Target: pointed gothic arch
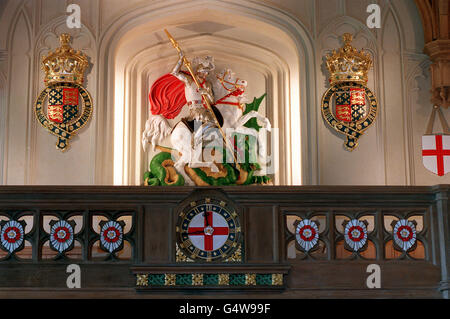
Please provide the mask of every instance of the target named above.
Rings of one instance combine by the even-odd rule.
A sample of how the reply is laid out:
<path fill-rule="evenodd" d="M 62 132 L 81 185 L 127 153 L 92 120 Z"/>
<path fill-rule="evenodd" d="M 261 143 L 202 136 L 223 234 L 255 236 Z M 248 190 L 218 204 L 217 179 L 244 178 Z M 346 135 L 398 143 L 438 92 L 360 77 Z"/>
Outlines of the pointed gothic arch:
<path fill-rule="evenodd" d="M 25 86 L 20 95 L 22 103 L 13 104 L 11 99 L 15 96 L 11 90 L 17 88 L 11 83 L 16 79 L 17 81 L 20 73 L 17 69 L 13 68 L 13 64 L 17 66 L 23 67 L 22 71 L 28 74 L 27 81 L 31 81 L 30 71 L 32 66 L 31 64 L 32 46 L 32 26 L 26 11 L 23 7 L 24 3 L 22 3 L 20 8 L 16 13 L 12 21 L 7 37 L 7 46 L 9 53 L 7 59 L 6 92 L 4 112 L 5 122 L 4 130 L 3 155 L 3 180 L 5 184 L 8 182 L 8 172 L 11 170 L 10 165 L 17 165 L 17 161 L 9 161 L 9 156 L 13 151 L 21 154 L 21 158 L 19 164 L 13 168 L 23 167 L 23 172 L 18 178 L 14 178 L 13 182 L 9 181 L 9 183 L 22 183 L 26 184 L 28 182 L 27 171 L 30 165 L 29 156 L 29 151 L 27 147 L 30 137 L 29 124 L 31 115 L 27 107 L 28 103 L 31 99 L 30 85 Z M 18 134 L 10 134 L 11 120 L 14 116 L 14 122 L 19 122 L 19 118 L 25 120 L 26 125 L 23 132 L 17 137 Z M 24 45 L 25 47 L 19 48 L 20 52 L 24 52 L 24 56 L 19 56 L 15 55 L 16 46 Z M 20 107 L 25 115 L 15 114 Z M 10 137 L 15 139 L 18 138 L 20 142 L 16 140 L 9 141 Z M 23 59 L 20 63 L 15 59 Z M 14 144 L 14 149 L 9 146 Z M 17 30 L 19 26 L 22 30 Z"/>
<path fill-rule="evenodd" d="M 282 183 L 291 184 L 311 183 L 316 178 L 317 173 L 312 160 L 315 156 L 315 146 L 309 143 L 309 137 L 313 132 L 315 124 L 315 114 L 313 110 L 315 73 L 314 47 L 309 33 L 299 20 L 285 12 L 260 4 L 245 2 L 227 1 L 226 5 L 213 5 L 200 1 L 178 2 L 172 1 L 163 7 L 153 4 L 126 13 L 109 26 L 101 40 L 99 54 L 99 68 L 101 77 L 99 83 L 99 92 L 104 92 L 98 99 L 98 117 L 103 120 L 98 123 L 97 147 L 99 151 L 96 160 L 97 178 L 103 179 L 101 183 L 111 182 L 112 174 L 114 168 L 109 159 L 113 156 L 115 147 L 117 156 L 119 146 L 114 141 L 114 130 L 114 113 L 111 106 L 117 107 L 112 93 L 124 88 L 117 88 L 117 79 L 121 76 L 115 67 L 120 51 L 120 46 L 130 38 L 138 36 L 140 30 L 147 28 L 146 31 L 160 31 L 167 26 L 174 26 L 190 21 L 186 18 L 191 17 L 191 22 L 203 21 L 205 15 L 198 14 L 207 11 L 210 20 L 213 15 L 220 16 L 227 15 L 227 22 L 234 19 L 237 24 L 247 21 L 248 25 L 257 24 L 265 29 L 276 33 L 284 38 L 292 50 L 295 62 L 289 64 L 294 66 L 292 70 L 283 72 L 292 79 L 284 89 L 289 91 L 288 96 L 291 101 L 289 114 L 285 115 L 290 119 L 283 124 L 287 127 L 284 145 L 292 145 L 283 155 L 290 160 L 282 165 L 289 170 L 284 174 Z M 117 184 L 127 184 L 131 181 L 123 179 L 122 172 Z"/>

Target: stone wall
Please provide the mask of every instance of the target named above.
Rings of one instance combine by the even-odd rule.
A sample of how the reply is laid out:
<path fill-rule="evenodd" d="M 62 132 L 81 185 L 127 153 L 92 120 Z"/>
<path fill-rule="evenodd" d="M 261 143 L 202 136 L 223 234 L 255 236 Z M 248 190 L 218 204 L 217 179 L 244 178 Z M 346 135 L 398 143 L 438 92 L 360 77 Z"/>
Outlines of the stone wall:
<path fill-rule="evenodd" d="M 421 154 L 421 139 L 431 112 L 429 59 L 424 53 L 424 34 L 418 9 L 413 1 L 355 0 L 314 1 L 310 0 L 250 1 L 169 0 L 163 1 L 82 0 L 74 1 L 46 0 L 8 0 L 0 8 L 0 185 L 100 184 L 139 185 L 149 161 L 149 154 L 144 153 L 140 144 L 140 135 L 149 112 L 148 97 L 149 86 L 159 76 L 170 71 L 178 56 L 166 39 L 163 29 L 167 28 L 180 42 L 188 56 L 207 54 L 215 56 L 219 68 L 228 66 L 249 82 L 248 93 L 250 97 L 268 94 L 262 109 L 280 131 L 277 147 L 276 158 L 280 169 L 275 178 L 276 185 L 431 185 L 450 182 L 448 175 L 440 178 L 423 168 Z M 94 100 L 94 113 L 91 121 L 72 142 L 70 151 L 62 153 L 55 148 L 55 140 L 35 119 L 32 106 L 37 95 L 44 86 L 40 63 L 41 57 L 58 46 L 57 34 L 68 31 L 74 38 L 72 46 L 85 52 L 90 58 L 93 67 L 88 71 L 86 86 Z M 325 125 L 320 112 L 321 97 L 327 88 L 328 73 L 322 58 L 333 49 L 341 46 L 340 37 L 345 32 L 354 33 L 354 47 L 367 49 L 373 56 L 374 68 L 370 73 L 368 86 L 377 95 L 380 111 L 376 122 L 361 139 L 357 149 L 350 153 L 343 148 L 344 139 Z M 82 29 L 68 29 L 66 25 L 66 8 L 71 2 L 81 5 Z M 366 27 L 367 5 L 377 3 L 381 6 L 382 24 L 380 30 Z"/>

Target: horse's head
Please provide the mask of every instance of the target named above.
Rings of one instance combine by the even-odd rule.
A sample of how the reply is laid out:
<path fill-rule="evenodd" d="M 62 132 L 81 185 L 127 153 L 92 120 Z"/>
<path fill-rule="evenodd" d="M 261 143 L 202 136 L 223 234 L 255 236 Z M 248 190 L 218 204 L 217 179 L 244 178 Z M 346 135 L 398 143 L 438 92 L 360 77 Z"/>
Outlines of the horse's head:
<path fill-rule="evenodd" d="M 248 100 L 245 91 L 247 87 L 247 81 L 237 78 L 235 73 L 230 69 L 226 68 L 216 75 L 216 80 L 213 85 L 215 101 L 216 106 L 220 112 L 224 120 L 223 127 L 228 128 L 235 127 L 236 123 L 242 116 L 245 109 L 245 104 Z"/>
<path fill-rule="evenodd" d="M 230 93 L 233 92 L 238 91 L 243 93 L 240 94 L 243 94 L 248 84 L 246 80 L 244 80 L 237 78 L 235 73 L 230 69 L 225 69 L 220 72 L 217 76 L 218 81 L 222 87 L 224 89 Z"/>

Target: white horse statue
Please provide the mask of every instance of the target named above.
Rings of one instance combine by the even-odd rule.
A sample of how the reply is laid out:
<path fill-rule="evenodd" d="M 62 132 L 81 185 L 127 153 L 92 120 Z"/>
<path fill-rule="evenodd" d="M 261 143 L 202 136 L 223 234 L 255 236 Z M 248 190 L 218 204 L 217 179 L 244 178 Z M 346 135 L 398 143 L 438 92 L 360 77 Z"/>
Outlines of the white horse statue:
<path fill-rule="evenodd" d="M 216 100 L 214 105 L 219 111 L 223 118 L 222 130 L 225 132 L 231 129 L 236 133 L 254 136 L 257 140 L 259 157 L 265 158 L 266 154 L 265 142 L 261 133 L 252 128 L 245 127 L 244 124 L 252 118 L 257 118 L 263 125 L 262 127 L 269 131 L 271 130 L 270 120 L 255 111 L 251 111 L 245 115 L 243 115 L 245 105 L 244 104 L 246 98 L 244 94 L 248 81 L 237 79 L 235 73 L 229 69 L 225 69 L 212 79 L 213 89 Z M 175 162 L 174 166 L 178 173 L 182 175 L 187 185 L 194 185 L 194 183 L 184 170 L 186 163 L 190 168 L 209 167 L 213 173 L 220 171 L 214 162 L 203 161 L 201 157 L 203 144 L 201 139 L 205 138 L 204 130 L 198 129 L 194 135 L 184 121 L 180 121 L 172 128 L 164 117 L 160 115 L 153 115 L 147 120 L 142 137 L 143 150 L 147 150 L 147 144 L 152 144 L 154 150 L 156 144 L 170 135 L 170 140 L 173 148 L 179 156 Z"/>
<path fill-rule="evenodd" d="M 220 112 L 224 120 L 224 123 L 222 127 L 224 130 L 233 129 L 235 133 L 254 136 L 257 140 L 258 153 L 261 158 L 266 158 L 266 144 L 263 140 L 264 135 L 253 128 L 249 128 L 244 126 L 250 119 L 255 118 L 262 123 L 262 127 L 271 132 L 271 124 L 268 118 L 265 117 L 255 111 L 251 111 L 244 115 L 242 114 L 245 110 L 245 102 L 247 102 L 247 98 L 244 92 L 247 85 L 247 81 L 238 79 L 232 70 L 228 69 L 224 69 L 223 71 L 216 75 L 217 80 L 213 82 L 213 88 L 216 96 L 220 96 L 222 97 L 216 100 L 215 105 Z"/>

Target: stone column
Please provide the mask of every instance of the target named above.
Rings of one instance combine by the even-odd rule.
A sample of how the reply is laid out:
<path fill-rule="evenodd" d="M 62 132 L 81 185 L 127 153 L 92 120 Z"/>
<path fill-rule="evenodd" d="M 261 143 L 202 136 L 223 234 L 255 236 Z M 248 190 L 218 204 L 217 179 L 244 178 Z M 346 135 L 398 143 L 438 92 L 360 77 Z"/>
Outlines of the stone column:
<path fill-rule="evenodd" d="M 439 285 L 439 289 L 444 299 L 450 299 L 450 228 L 450 185 L 440 185 L 435 188 L 437 213 L 438 229 L 438 243 L 440 259 L 441 273 L 441 281 Z"/>

